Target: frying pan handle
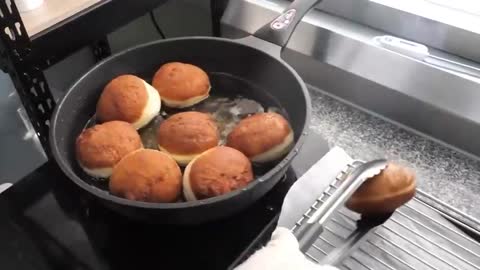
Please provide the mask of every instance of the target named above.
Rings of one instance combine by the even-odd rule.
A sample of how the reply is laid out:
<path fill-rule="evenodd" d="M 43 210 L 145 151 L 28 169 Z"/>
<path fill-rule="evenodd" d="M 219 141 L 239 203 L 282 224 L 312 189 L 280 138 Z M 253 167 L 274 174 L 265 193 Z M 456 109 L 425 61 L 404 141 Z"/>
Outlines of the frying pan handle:
<path fill-rule="evenodd" d="M 265 40 L 280 46 L 281 48 L 285 47 L 298 24 L 306 14 L 309 10 L 322 1 L 323 0 L 294 0 L 282 13 L 273 20 L 259 29 L 254 34 L 255 37 Z"/>

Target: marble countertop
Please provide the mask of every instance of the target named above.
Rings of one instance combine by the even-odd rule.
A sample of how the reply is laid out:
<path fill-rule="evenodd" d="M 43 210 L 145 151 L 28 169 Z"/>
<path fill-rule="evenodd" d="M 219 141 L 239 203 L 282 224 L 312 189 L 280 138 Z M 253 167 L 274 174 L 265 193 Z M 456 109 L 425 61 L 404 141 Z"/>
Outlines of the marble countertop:
<path fill-rule="evenodd" d="M 416 133 L 372 114 L 367 113 L 351 105 L 342 102 L 329 96 L 323 91 L 310 87 L 313 111 L 311 124 L 313 131 L 322 135 L 328 142 L 330 146 L 340 146 L 355 159 L 368 160 L 383 157 L 408 166 L 416 171 L 419 189 L 432 195 L 480 221 L 480 212 L 479 202 L 480 194 L 480 160 Z"/>

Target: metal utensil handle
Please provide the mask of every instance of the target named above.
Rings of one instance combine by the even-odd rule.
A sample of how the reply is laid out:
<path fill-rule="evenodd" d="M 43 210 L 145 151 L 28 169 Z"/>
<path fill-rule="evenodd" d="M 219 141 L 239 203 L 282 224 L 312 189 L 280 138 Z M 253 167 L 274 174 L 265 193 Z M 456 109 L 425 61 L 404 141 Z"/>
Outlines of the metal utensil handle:
<path fill-rule="evenodd" d="M 283 48 L 285 47 L 298 24 L 310 9 L 312 9 L 316 5 L 323 1 L 321 0 L 294 0 L 283 12 L 272 21 L 262 27 L 253 34 L 259 38 L 273 43 L 278 45 Z"/>
<path fill-rule="evenodd" d="M 294 233 L 299 242 L 300 249 L 302 252 L 306 252 L 322 232 L 324 224 L 339 207 L 343 205 L 360 186 L 365 180 L 378 174 L 387 166 L 387 160 L 383 159 L 379 159 L 362 164 L 353 170 L 341 184 L 339 188 L 329 197 L 307 221 L 306 223 L 299 227 Z"/>

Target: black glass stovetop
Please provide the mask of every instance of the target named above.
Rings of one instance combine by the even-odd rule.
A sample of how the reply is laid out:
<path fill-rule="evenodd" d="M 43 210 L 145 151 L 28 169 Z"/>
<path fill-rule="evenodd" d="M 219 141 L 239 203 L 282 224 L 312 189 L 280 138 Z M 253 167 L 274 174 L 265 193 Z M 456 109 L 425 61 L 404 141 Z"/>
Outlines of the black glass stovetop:
<path fill-rule="evenodd" d="M 319 136 L 312 132 L 282 181 L 265 196 L 251 207 L 236 215 L 226 219 L 198 226 L 183 227 L 141 223 L 129 220 L 104 208 L 64 176 L 54 162 L 48 162 L 12 187 L 0 195 L 0 270 L 44 269 L 99 269 L 185 269 L 195 267 L 195 269 L 228 269 L 234 267 L 238 258 L 269 223 L 275 222 L 275 218 L 279 212 L 284 196 L 293 182 L 328 151 L 327 143 Z"/>

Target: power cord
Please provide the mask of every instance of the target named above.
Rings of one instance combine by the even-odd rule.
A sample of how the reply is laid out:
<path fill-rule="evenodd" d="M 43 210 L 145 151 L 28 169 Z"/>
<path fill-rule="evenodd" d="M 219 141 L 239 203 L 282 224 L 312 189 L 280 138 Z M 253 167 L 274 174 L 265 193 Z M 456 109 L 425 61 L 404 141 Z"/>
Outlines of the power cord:
<path fill-rule="evenodd" d="M 157 21 L 153 11 L 150 11 L 149 13 L 152 23 L 154 26 L 156 30 L 161 37 L 162 39 L 166 39 L 166 37 L 164 33 L 160 27 Z"/>

